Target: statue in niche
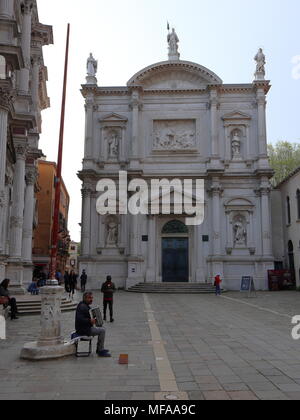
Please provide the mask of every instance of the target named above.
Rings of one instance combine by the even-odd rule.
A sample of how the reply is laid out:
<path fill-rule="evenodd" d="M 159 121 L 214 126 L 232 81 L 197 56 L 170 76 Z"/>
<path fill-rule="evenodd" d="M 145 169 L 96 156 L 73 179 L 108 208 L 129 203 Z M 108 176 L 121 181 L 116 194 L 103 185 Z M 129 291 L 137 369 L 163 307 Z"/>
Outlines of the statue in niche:
<path fill-rule="evenodd" d="M 169 54 L 174 55 L 178 54 L 178 47 L 179 39 L 176 33 L 174 28 L 173 28 L 171 33 L 168 34 Z"/>
<path fill-rule="evenodd" d="M 118 157 L 119 153 L 119 140 L 118 135 L 115 131 L 111 131 L 109 136 L 108 139 L 108 157 L 110 158 L 114 158 Z"/>
<path fill-rule="evenodd" d="M 247 230 L 245 229 L 244 222 L 243 218 L 241 216 L 236 219 L 236 220 L 233 227 L 234 227 L 234 236 L 235 244 L 238 245 L 246 245 L 247 235 Z"/>
<path fill-rule="evenodd" d="M 112 220 L 110 220 L 107 224 L 107 236 L 106 245 L 108 246 L 112 246 L 116 247 L 118 242 L 118 225 L 116 221 Z"/>
<path fill-rule="evenodd" d="M 90 55 L 87 61 L 87 76 L 95 77 L 98 69 L 98 61 L 95 60 L 91 52 Z"/>
<path fill-rule="evenodd" d="M 233 135 L 232 144 L 232 150 L 233 158 L 240 158 L 241 156 L 241 142 L 238 129 L 236 130 Z"/>
<path fill-rule="evenodd" d="M 266 58 L 263 52 L 262 48 L 260 48 L 254 59 L 257 63 L 256 70 L 256 75 L 263 74 L 261 75 L 265 75 L 265 70 Z"/>

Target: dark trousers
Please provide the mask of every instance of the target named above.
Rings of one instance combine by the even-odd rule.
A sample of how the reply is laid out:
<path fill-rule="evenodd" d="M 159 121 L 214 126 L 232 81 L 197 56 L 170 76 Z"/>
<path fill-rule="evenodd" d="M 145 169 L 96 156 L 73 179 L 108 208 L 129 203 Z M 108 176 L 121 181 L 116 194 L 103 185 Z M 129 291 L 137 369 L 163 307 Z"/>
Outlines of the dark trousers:
<path fill-rule="evenodd" d="M 103 302 L 103 306 L 104 310 L 103 308 L 104 319 L 106 319 L 107 307 L 109 307 L 110 317 L 110 319 L 113 319 L 113 301 L 105 301 Z"/>
<path fill-rule="evenodd" d="M 12 319 L 16 316 L 18 312 L 16 300 L 15 298 L 9 298 L 9 302 L 8 305 L 10 306 L 11 310 L 11 317 Z"/>
<path fill-rule="evenodd" d="M 84 293 L 86 289 L 86 282 L 81 282 L 81 289 L 82 293 Z"/>

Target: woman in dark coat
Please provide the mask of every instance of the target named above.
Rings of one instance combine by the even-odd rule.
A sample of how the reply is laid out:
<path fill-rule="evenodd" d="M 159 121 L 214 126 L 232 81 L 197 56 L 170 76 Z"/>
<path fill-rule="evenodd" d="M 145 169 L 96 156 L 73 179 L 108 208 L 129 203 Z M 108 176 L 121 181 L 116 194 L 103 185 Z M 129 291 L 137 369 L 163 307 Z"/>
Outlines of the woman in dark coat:
<path fill-rule="evenodd" d="M 17 314 L 18 312 L 16 300 L 15 298 L 11 298 L 8 290 L 10 281 L 9 279 L 4 279 L 0 285 L 0 296 L 5 297 L 8 299 L 8 306 L 10 306 L 11 310 L 11 320 L 13 320 L 18 319 Z"/>

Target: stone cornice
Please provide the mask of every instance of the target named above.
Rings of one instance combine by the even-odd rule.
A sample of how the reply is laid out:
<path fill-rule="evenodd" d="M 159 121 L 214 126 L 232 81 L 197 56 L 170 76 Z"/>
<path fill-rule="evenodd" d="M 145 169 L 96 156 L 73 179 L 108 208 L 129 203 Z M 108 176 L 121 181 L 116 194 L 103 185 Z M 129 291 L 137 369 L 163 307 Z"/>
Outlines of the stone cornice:
<path fill-rule="evenodd" d="M 45 25 L 39 22 L 33 25 L 32 30 L 32 41 L 36 41 L 41 43 L 42 46 L 49 45 L 54 43 L 52 26 L 48 25 Z"/>
<path fill-rule="evenodd" d="M 260 89 L 263 89 L 265 94 L 267 94 L 271 88 L 271 85 L 269 80 L 266 80 L 262 81 L 254 81 L 253 83 L 253 87 L 256 91 Z"/>

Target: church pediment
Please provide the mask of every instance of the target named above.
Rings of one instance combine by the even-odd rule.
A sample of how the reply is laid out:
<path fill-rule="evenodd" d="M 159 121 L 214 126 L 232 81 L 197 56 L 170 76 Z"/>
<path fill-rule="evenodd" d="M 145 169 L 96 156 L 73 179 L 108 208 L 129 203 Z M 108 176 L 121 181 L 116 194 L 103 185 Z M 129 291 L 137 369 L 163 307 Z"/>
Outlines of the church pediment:
<path fill-rule="evenodd" d="M 204 67 L 194 63 L 183 61 L 172 62 L 168 61 L 149 66 L 139 72 L 128 81 L 128 86 L 141 86 L 145 89 L 154 90 L 177 90 L 202 89 L 206 87 L 210 84 L 222 84 L 222 80 L 212 72 Z"/>
<path fill-rule="evenodd" d="M 232 121 L 247 120 L 251 120 L 252 118 L 251 116 L 245 113 L 238 111 L 234 111 L 227 114 L 226 114 L 222 117 L 224 121 Z"/>
<path fill-rule="evenodd" d="M 104 123 L 115 122 L 124 123 L 128 121 L 129 120 L 125 117 L 115 113 L 111 113 L 99 119 L 99 122 Z"/>

